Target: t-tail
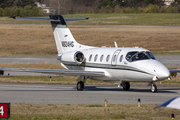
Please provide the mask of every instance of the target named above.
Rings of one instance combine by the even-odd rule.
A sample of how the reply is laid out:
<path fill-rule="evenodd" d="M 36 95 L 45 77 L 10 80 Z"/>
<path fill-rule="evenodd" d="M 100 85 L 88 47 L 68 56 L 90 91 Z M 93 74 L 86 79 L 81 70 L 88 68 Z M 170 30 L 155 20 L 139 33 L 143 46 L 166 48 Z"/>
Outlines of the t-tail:
<path fill-rule="evenodd" d="M 43 20 L 50 21 L 51 23 L 56 44 L 58 53 L 58 57 L 59 56 L 66 52 L 73 51 L 77 51 L 83 49 L 92 48 L 92 47 L 80 44 L 75 40 L 67 25 L 65 21 L 69 21 L 84 20 L 88 20 L 88 18 L 75 18 L 65 19 L 60 15 L 49 15 L 49 18 L 32 18 L 16 17 L 12 17 L 15 19 L 24 19 L 39 20 Z"/>

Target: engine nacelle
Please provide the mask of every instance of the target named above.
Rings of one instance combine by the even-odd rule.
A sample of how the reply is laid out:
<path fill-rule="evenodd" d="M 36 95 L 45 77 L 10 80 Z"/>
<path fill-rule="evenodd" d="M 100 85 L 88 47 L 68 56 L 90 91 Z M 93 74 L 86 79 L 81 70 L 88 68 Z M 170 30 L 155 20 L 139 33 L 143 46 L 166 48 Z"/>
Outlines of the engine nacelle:
<path fill-rule="evenodd" d="M 85 57 L 83 53 L 79 51 L 75 52 L 69 52 L 65 53 L 58 57 L 58 61 L 59 59 L 62 63 L 67 64 L 74 64 L 79 65 L 81 64 L 85 61 Z"/>

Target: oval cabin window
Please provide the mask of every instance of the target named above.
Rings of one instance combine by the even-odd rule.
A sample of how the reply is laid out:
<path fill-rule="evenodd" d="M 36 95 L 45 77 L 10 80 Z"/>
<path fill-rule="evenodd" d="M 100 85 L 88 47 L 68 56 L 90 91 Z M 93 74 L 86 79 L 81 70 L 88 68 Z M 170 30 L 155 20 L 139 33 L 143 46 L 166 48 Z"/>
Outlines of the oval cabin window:
<path fill-rule="evenodd" d="M 92 57 L 92 53 L 89 57 L 89 61 L 91 61 Z"/>
<path fill-rule="evenodd" d="M 94 61 L 97 61 L 98 55 L 96 54 L 94 58 Z"/>
<path fill-rule="evenodd" d="M 106 59 L 106 62 L 108 62 L 110 57 L 110 55 L 108 55 Z"/>
<path fill-rule="evenodd" d="M 104 55 L 101 55 L 100 60 L 101 63 L 103 60 Z"/>

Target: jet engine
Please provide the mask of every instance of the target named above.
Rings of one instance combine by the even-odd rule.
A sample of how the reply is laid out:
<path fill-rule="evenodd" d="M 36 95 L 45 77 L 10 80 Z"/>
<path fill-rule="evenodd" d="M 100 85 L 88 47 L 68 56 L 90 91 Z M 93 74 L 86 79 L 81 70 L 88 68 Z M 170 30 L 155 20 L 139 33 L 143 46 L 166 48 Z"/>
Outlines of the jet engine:
<path fill-rule="evenodd" d="M 84 63 L 85 58 L 83 53 L 79 51 L 74 54 L 74 58 L 75 62 L 80 63 L 80 65 L 83 61 Z"/>
<path fill-rule="evenodd" d="M 80 65 L 81 64 L 85 61 L 85 57 L 83 53 L 79 51 L 75 52 L 70 52 L 64 53 L 60 56 L 58 57 L 58 61 L 59 59 L 62 63 L 67 64 L 74 64 L 75 62 L 76 65 Z"/>

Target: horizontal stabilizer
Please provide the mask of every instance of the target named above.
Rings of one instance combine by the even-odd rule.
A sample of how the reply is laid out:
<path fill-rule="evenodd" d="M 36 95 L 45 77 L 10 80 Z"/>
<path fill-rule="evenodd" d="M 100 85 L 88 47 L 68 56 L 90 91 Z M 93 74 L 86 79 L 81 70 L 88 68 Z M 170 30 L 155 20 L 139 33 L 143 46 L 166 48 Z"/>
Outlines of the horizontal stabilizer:
<path fill-rule="evenodd" d="M 180 72 L 180 69 L 169 69 L 170 74 L 171 73 L 175 73 Z"/>
<path fill-rule="evenodd" d="M 0 68 L 1 71 L 9 71 L 24 72 L 28 72 L 41 73 L 48 74 L 63 75 L 78 76 L 80 75 L 85 76 L 103 76 L 105 75 L 104 72 L 91 71 L 87 71 L 73 70 L 61 70 L 63 69 L 56 70 L 40 69 L 27 69 L 11 68 Z"/>
<path fill-rule="evenodd" d="M 54 19 L 46 18 L 33 18 L 19 17 L 13 17 L 15 16 L 9 18 L 17 19 L 21 19 L 34 20 L 38 20 L 51 21 L 57 21 L 58 22 L 62 20 L 58 19 L 59 18 L 55 16 L 57 15 L 50 15 L 53 16 Z M 66 18 L 63 20 L 68 21 L 72 21 L 83 20 L 87 20 L 90 18 Z"/>

